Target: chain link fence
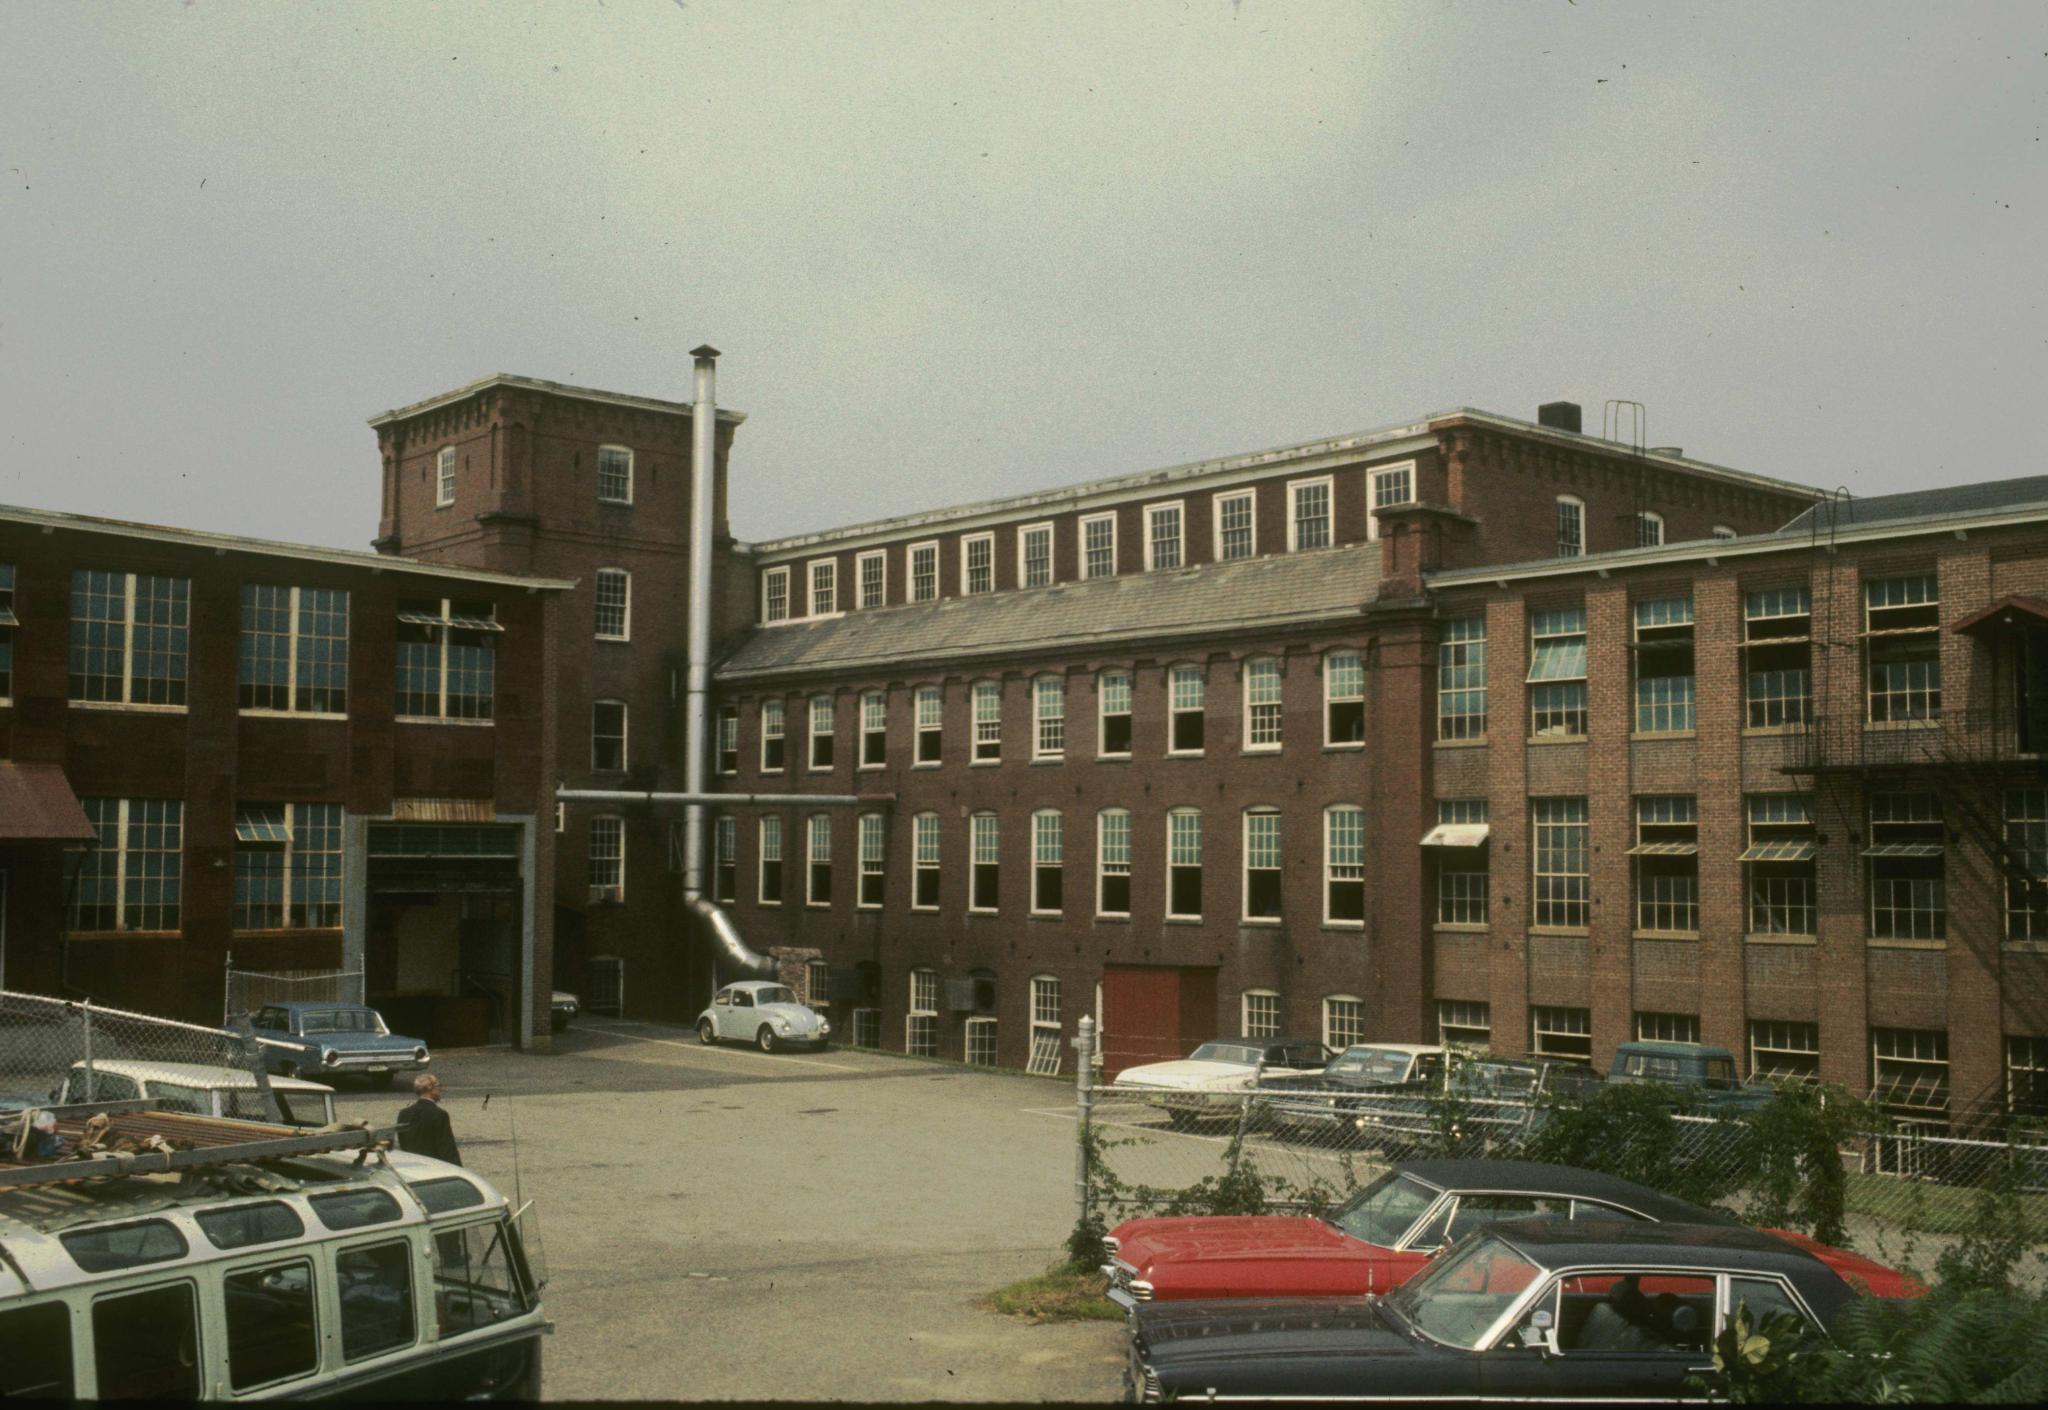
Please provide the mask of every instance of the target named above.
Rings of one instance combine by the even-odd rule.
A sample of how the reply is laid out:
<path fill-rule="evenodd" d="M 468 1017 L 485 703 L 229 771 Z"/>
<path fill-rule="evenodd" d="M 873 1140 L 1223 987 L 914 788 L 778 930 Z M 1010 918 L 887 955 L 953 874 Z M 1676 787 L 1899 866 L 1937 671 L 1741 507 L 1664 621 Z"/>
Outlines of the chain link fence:
<path fill-rule="evenodd" d="M 270 973 L 236 969 L 229 955 L 224 982 L 224 1022 L 232 1024 L 238 1016 L 252 1013 L 268 1004 L 294 1002 L 335 1003 L 363 1003 L 363 973 L 359 970 L 287 970 Z"/>
<path fill-rule="evenodd" d="M 133 1100 L 142 1096 L 137 1076 L 191 1084 L 199 1074 L 183 1071 L 186 1066 L 232 1069 L 255 1076 L 261 1068 L 259 1041 L 240 1032 L 185 1023 L 79 1001 L 0 991 L 0 1112 L 64 1102 Z M 268 1088 L 259 1078 L 258 1091 Z"/>
<path fill-rule="evenodd" d="M 1110 1225 L 1136 1215 L 1233 1212 L 1319 1213 L 1336 1206 L 1401 1161 L 1417 1158 L 1544 1158 L 1541 1134 L 1573 1101 L 1474 1099 L 1439 1090 L 1194 1092 L 1099 1081 L 1085 1058 L 1092 1024 L 1074 1044 L 1084 1052 L 1077 1079 L 1080 1143 L 1077 1172 L 1080 1209 Z M 1843 1225 L 1849 1246 L 1890 1264 L 1927 1267 L 1981 1216 L 1984 1193 L 1998 1189 L 2032 1228 L 2048 1236 L 2048 1144 L 1965 1138 L 1880 1123 L 1872 1129 L 1848 1132 L 1836 1143 L 1843 1174 Z M 1653 1165 L 1668 1192 L 1773 1225 L 1798 1225 L 1787 1213 L 1785 1185 L 1771 1182 L 1759 1144 L 1774 1138 L 1746 1118 L 1680 1114 L 1619 1137 L 1599 1152 L 1599 1167 L 1624 1176 Z"/>

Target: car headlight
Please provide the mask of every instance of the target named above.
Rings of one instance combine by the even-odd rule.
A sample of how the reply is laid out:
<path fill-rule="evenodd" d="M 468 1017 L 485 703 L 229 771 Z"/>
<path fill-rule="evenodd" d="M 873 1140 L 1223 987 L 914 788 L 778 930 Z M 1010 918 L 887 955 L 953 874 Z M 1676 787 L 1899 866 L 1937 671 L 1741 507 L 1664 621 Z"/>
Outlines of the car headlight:
<path fill-rule="evenodd" d="M 831 1028 L 828 1021 L 821 1020 L 819 1024 L 818 1031 L 821 1035 L 829 1035 Z"/>
<path fill-rule="evenodd" d="M 791 1027 L 790 1021 L 785 1017 L 778 1016 L 775 1020 L 776 1026 L 785 1033 L 790 1031 Z"/>
<path fill-rule="evenodd" d="M 413 1055 L 415 1061 L 423 1064 L 427 1062 L 429 1058 L 429 1052 L 426 1046 L 422 1045 L 415 1047 Z"/>
<path fill-rule="evenodd" d="M 321 1065 L 326 1066 L 333 1066 L 339 1063 L 339 1053 L 334 1049 L 323 1048 L 321 1052 Z"/>

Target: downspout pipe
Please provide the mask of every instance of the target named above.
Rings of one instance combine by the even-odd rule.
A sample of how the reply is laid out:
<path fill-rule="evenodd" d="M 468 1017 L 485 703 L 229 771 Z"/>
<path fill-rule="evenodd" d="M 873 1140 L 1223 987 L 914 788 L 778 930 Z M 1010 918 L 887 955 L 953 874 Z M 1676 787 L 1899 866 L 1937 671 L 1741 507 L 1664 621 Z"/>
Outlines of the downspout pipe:
<path fill-rule="evenodd" d="M 720 351 L 706 343 L 693 350 L 695 386 L 692 419 L 691 498 L 688 556 L 688 607 L 686 643 L 684 793 L 702 799 L 706 792 L 706 769 L 709 741 L 709 675 L 715 487 L 716 423 L 715 364 Z M 705 895 L 705 825 L 703 801 L 685 803 L 683 861 L 683 894 L 686 907 L 705 922 L 727 963 L 749 977 L 774 978 L 777 972 L 776 961 L 749 948 L 730 918 Z"/>

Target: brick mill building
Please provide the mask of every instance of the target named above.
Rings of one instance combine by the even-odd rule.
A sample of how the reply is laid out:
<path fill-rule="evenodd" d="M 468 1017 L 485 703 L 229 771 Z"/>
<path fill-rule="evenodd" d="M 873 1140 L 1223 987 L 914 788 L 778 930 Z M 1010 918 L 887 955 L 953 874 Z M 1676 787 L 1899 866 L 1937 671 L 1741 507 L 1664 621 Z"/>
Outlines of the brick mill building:
<path fill-rule="evenodd" d="M 1462 408 L 1376 431 L 760 543 L 730 537 L 726 476 L 738 414 L 696 406 L 500 375 L 374 419 L 384 466 L 378 545 L 394 575 L 430 564 L 547 608 L 548 703 L 501 774 L 614 798 L 571 801 L 532 836 L 534 1002 L 547 978 L 636 1016 L 684 1021 L 758 955 L 828 1010 L 841 1040 L 959 1060 L 1055 1071 L 1081 1014 L 1099 1016 L 1112 1069 L 1234 1033 L 1467 1043 L 1592 1058 L 1639 1034 L 1723 1044 L 1752 1072 L 1807 1073 L 1883 1094 L 1902 1117 L 1938 1122 L 1983 1104 L 2032 1103 L 2048 1054 L 2048 901 L 2030 879 L 2048 872 L 2048 477 L 1857 500 L 1583 432 L 1576 406 L 1547 405 L 1534 423 Z M 691 551 L 702 549 L 711 674 L 701 766 L 724 803 L 704 817 L 701 880 L 672 793 L 689 793 Z M 365 919 L 367 953 L 429 943 L 431 906 Z M 45 666 L 51 737 L 77 737 L 89 716 Z M 381 819 L 407 794 L 364 791 L 361 807 Z M 350 637 L 365 682 L 389 664 Z M 187 842 L 186 876 L 212 864 Z"/>

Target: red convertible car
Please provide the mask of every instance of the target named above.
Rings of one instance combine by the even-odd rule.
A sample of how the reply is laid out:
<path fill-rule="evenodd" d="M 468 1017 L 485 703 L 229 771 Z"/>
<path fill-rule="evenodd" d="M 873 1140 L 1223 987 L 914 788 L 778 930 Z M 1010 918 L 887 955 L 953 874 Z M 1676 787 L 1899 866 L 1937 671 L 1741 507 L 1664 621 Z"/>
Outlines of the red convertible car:
<path fill-rule="evenodd" d="M 1547 1216 L 1561 1219 L 1740 1225 L 1727 1211 L 1704 1208 L 1618 1177 L 1557 1165 L 1501 1160 L 1423 1159 L 1400 1163 L 1327 1216 L 1142 1217 L 1123 1222 L 1104 1240 L 1110 1251 L 1108 1297 L 1127 1309 L 1146 1301 L 1382 1294 L 1416 1274 L 1438 1251 L 1468 1232 L 1500 1221 Z M 1817 1257 L 1845 1280 L 1882 1297 L 1917 1296 L 1926 1290 L 1918 1280 L 1849 1251 L 1833 1248 L 1791 1231 L 1767 1231 Z"/>

